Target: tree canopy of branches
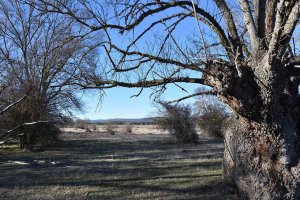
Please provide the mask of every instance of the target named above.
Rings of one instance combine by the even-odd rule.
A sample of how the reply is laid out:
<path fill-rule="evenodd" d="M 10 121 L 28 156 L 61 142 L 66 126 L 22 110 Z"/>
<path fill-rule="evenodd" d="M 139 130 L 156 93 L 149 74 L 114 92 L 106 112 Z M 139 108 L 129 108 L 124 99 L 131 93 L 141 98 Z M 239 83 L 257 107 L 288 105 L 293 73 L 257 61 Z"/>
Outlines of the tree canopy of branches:
<path fill-rule="evenodd" d="M 97 39 L 91 37 L 82 39 L 75 36 L 84 28 L 78 26 L 74 26 L 74 20 L 69 18 L 62 18 L 58 15 L 44 15 L 32 7 L 23 4 L 18 1 L 2 1 L 0 5 L 1 16 L 0 39 L 2 45 L 0 49 L 2 59 L 0 65 L 6 70 L 0 80 L 6 82 L 1 86 L 7 88 L 6 93 L 11 96 L 2 98 L 7 101 L 15 99 L 29 90 L 31 90 L 30 95 L 23 104 L 24 112 L 28 112 L 30 116 L 23 116 L 30 120 L 56 118 L 69 112 L 74 108 L 80 108 L 81 106 L 74 90 L 78 89 L 75 84 L 78 80 L 79 75 L 89 70 L 93 71 L 96 64 L 94 56 L 97 51 Z"/>
<path fill-rule="evenodd" d="M 10 128 L 26 123 L 41 121 L 60 121 L 66 116 L 70 115 L 74 111 L 82 108 L 79 96 L 76 92 L 80 88 L 74 83 L 80 81 L 79 78 L 85 71 L 94 72 L 96 64 L 95 56 L 100 40 L 90 35 L 84 38 L 76 37 L 84 28 L 83 26 L 76 26 L 74 19 L 62 17 L 57 14 L 48 15 L 43 13 L 32 7 L 17 0 L 7 1 L 5 0 L 0 2 L 0 64 L 1 74 L 0 78 L 1 88 L 1 97 L 0 101 L 3 106 L 12 104 L 26 94 L 26 99 L 22 97 L 21 101 L 2 116 L 2 120 L 8 121 Z"/>
<path fill-rule="evenodd" d="M 107 61 L 103 67 L 107 74 L 100 76 L 96 76 L 78 84 L 85 88 L 97 88 L 104 89 L 118 86 L 127 87 L 153 88 L 158 93 L 163 92 L 167 84 L 176 84 L 179 88 L 181 83 L 195 83 L 210 86 L 215 95 L 230 107 L 236 117 L 236 126 L 231 129 L 225 137 L 227 145 L 224 158 L 225 170 L 238 187 L 242 198 L 247 199 L 299 199 L 300 181 L 299 147 L 300 141 L 299 126 L 300 104 L 299 98 L 300 68 L 295 67 L 300 64 L 300 59 L 298 47 L 299 32 L 295 31 L 299 22 L 300 10 L 300 0 L 241 0 L 237 1 L 215 0 L 210 1 L 184 0 L 165 1 L 159 0 L 119 0 L 101 1 L 39 0 L 27 2 L 37 9 L 47 13 L 57 13 L 72 18 L 79 24 L 85 26 L 88 30 L 87 34 L 91 32 L 99 32 L 104 33 L 106 40 L 103 46 Z M 180 32 L 188 31 L 191 26 L 197 30 L 197 38 L 183 41 L 182 35 L 176 36 Z"/>

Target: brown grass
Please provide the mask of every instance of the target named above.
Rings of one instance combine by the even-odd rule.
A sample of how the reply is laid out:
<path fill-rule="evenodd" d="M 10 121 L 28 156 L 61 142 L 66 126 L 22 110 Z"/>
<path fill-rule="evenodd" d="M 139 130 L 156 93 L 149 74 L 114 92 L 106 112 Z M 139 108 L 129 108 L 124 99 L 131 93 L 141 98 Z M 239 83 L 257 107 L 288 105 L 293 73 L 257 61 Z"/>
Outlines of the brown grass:
<path fill-rule="evenodd" d="M 113 135 L 94 133 L 71 133 L 63 133 L 63 145 L 54 149 L 40 152 L 30 152 L 0 151 L 0 168 L 1 172 L 0 181 L 0 193 L 1 199 L 161 199 L 165 200 L 182 199 L 235 199 L 233 191 L 223 180 L 221 167 L 223 151 L 223 145 L 221 141 L 211 140 L 200 138 L 200 145 L 180 145 L 174 144 L 170 137 L 165 134 L 126 135 L 122 134 Z"/>

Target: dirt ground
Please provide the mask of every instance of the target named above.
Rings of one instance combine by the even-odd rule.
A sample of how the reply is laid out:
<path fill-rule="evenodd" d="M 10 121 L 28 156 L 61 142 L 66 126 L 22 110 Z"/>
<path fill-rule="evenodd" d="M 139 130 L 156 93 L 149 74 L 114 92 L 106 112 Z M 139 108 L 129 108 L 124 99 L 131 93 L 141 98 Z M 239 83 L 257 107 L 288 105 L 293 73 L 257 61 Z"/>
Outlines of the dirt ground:
<path fill-rule="evenodd" d="M 105 200 L 112 199 L 159 199 L 163 200 L 184 199 L 231 199 L 236 199 L 233 189 L 222 178 L 222 167 L 223 145 L 222 141 L 200 137 L 199 145 L 178 145 L 166 134 L 154 134 L 152 130 L 149 134 L 132 134 L 126 135 L 122 134 L 110 135 L 102 133 L 67 132 L 62 134 L 62 143 L 57 147 L 38 152 L 30 152 L 17 150 L 10 146 L 1 146 L 0 151 L 0 199 L 101 199 Z"/>

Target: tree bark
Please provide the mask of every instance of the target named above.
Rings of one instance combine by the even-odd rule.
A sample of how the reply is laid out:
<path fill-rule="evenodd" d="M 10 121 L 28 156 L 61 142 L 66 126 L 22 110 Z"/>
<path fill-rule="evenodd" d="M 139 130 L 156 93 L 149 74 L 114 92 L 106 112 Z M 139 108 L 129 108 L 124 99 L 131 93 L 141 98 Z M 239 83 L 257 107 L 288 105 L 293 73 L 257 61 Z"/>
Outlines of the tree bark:
<path fill-rule="evenodd" d="M 291 81 L 291 75 L 289 69 L 283 65 L 281 61 L 277 60 L 269 62 L 270 58 L 263 53 L 260 53 L 249 62 L 247 66 L 241 66 L 241 76 L 237 75 L 234 66 L 226 65 L 220 62 L 206 67 L 209 74 L 204 75 L 205 82 L 214 86 L 219 98 L 225 102 L 233 110 L 234 120 L 224 133 L 225 144 L 224 163 L 224 175 L 236 185 L 240 193 L 241 199 L 264 200 L 300 200 L 300 131 L 299 112 L 300 114 L 298 85 Z"/>
<path fill-rule="evenodd" d="M 262 200 L 296 200 L 300 199 L 300 174 L 299 151 L 299 133 L 297 134 L 295 121 L 288 119 L 282 119 L 282 128 L 280 130 L 275 127 L 265 123 L 258 123 L 239 117 L 235 117 L 234 122 L 225 132 L 224 137 L 225 141 L 224 164 L 224 177 L 234 182 L 238 189 L 241 199 Z"/>
<path fill-rule="evenodd" d="M 20 149 L 25 149 L 27 145 L 26 139 L 26 135 L 24 133 L 20 133 L 22 134 L 19 134 L 20 145 Z"/>

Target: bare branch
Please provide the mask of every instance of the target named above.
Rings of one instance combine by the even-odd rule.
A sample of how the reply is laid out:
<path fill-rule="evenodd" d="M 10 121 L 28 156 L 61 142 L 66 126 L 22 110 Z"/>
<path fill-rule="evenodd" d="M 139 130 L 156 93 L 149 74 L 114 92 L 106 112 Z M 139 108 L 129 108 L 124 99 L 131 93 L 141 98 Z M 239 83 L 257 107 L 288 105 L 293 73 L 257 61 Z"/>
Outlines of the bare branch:
<path fill-rule="evenodd" d="M 241 8 L 243 12 L 245 24 L 248 30 L 248 31 L 250 38 L 252 50 L 255 51 L 258 49 L 259 45 L 259 39 L 257 35 L 257 30 L 255 26 L 254 20 L 250 9 L 249 1 L 247 0 L 239 0 L 241 7 Z"/>
<path fill-rule="evenodd" d="M 186 64 L 176 60 L 171 60 L 173 59 L 159 57 L 145 53 L 144 53 L 137 51 L 127 51 L 123 50 L 112 44 L 110 44 L 112 48 L 118 51 L 124 55 L 137 55 L 153 60 L 155 60 L 161 63 L 170 64 L 176 65 L 182 68 L 184 68 L 189 69 L 206 73 L 204 70 L 199 67 L 200 66 L 206 64 L 206 62 L 202 62 L 190 64 Z"/>
<path fill-rule="evenodd" d="M 19 125 L 12 129 L 6 132 L 0 136 L 0 139 L 4 139 L 2 138 L 9 136 L 19 129 L 25 126 L 29 126 L 42 123 L 49 123 L 49 121 L 37 121 L 33 122 L 25 123 Z"/>
<path fill-rule="evenodd" d="M 275 23 L 276 10 L 277 0 L 266 0 L 265 11 L 265 32 L 264 30 L 265 36 L 265 40 L 268 45 L 271 39 Z"/>
<path fill-rule="evenodd" d="M 238 60 L 243 58 L 241 42 L 239 38 L 239 36 L 237 30 L 232 14 L 225 1 L 226 0 L 214 0 L 216 4 L 222 13 L 225 19 L 228 29 L 229 37 L 230 35 L 229 39 L 232 45 L 232 47 L 234 54 L 238 54 L 239 56 Z M 235 52 L 236 50 L 240 50 L 239 52 Z"/>
<path fill-rule="evenodd" d="M 271 39 L 269 45 L 269 52 L 268 50 L 269 58 L 269 63 L 273 63 L 274 58 L 281 59 L 286 49 L 291 38 L 291 36 L 299 19 L 299 2 L 295 1 L 287 2 L 285 0 L 281 0 L 278 5 L 279 5 L 279 8 L 277 9 L 274 28 Z M 276 51 L 280 51 L 281 52 L 276 52 Z"/>
<path fill-rule="evenodd" d="M 18 104 L 28 97 L 28 96 L 31 91 L 30 89 L 26 94 L 21 97 L 21 98 L 7 106 L 5 108 L 0 111 L 0 115 L 1 115 L 6 112 L 10 109 Z"/>
<path fill-rule="evenodd" d="M 118 86 L 130 88 L 139 88 L 141 87 L 146 88 L 163 85 L 170 83 L 196 83 L 200 84 L 205 85 L 204 79 L 194 78 L 184 77 L 174 78 L 170 77 L 170 78 L 157 79 L 157 80 L 140 81 L 135 83 L 124 82 L 112 80 L 103 80 L 95 81 L 94 83 L 84 84 L 77 83 L 77 84 L 86 89 L 97 89 L 95 88 L 101 89 L 110 88 Z"/>
<path fill-rule="evenodd" d="M 203 34 L 201 29 L 200 24 L 197 18 L 197 15 L 195 7 L 194 1 L 192 0 L 193 9 L 196 22 L 200 36 L 203 44 L 203 48 L 205 53 L 205 61 L 207 62 L 209 57 L 207 48 L 206 47 L 206 42 L 205 42 Z"/>
<path fill-rule="evenodd" d="M 292 33 L 294 32 L 297 22 L 298 23 L 300 15 L 300 2 L 297 2 L 294 7 L 293 7 L 291 12 L 289 15 L 288 19 L 287 19 L 283 28 L 283 31 L 281 35 L 280 42 L 281 51 L 279 53 L 278 57 L 280 58 L 284 53 L 285 52 L 292 37 Z"/>
<path fill-rule="evenodd" d="M 263 39 L 265 36 L 265 22 L 266 14 L 265 9 L 266 11 L 266 5 L 267 1 L 265 0 L 254 0 L 253 3 L 254 3 L 255 15 L 255 24 L 257 28 L 257 34 L 260 39 Z"/>
<path fill-rule="evenodd" d="M 195 93 L 191 95 L 190 95 L 174 100 L 167 102 L 170 103 L 178 103 L 184 100 L 194 97 L 202 95 L 214 95 L 218 94 L 214 91 L 205 91 L 201 92 Z"/>

